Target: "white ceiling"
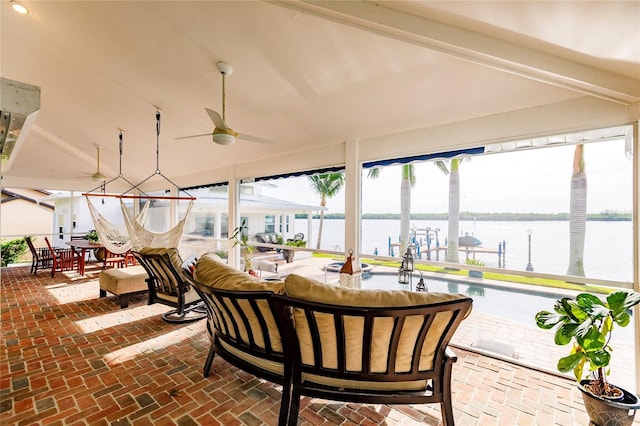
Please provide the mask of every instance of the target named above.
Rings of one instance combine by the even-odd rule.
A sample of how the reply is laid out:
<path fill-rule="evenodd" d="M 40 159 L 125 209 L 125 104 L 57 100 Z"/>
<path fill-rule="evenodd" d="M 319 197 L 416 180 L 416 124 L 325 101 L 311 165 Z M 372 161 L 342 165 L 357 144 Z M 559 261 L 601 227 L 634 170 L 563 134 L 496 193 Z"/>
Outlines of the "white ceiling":
<path fill-rule="evenodd" d="M 277 161 L 280 156 L 341 144 L 347 140 L 371 138 L 548 105 L 587 96 L 636 109 L 640 98 L 640 1 L 555 1 L 385 2 L 376 4 L 357 2 L 85 1 L 22 1 L 32 12 L 24 17 L 13 12 L 8 1 L 2 0 L 0 12 L 1 76 L 41 87 L 41 108 L 30 131 L 21 137 L 19 149 L 8 170 L 3 171 L 3 187 L 89 190 L 98 184 L 81 176 L 96 171 L 95 144 L 101 145 L 101 171 L 111 177 L 118 173 L 118 131 L 124 133 L 123 176 L 136 183 L 156 171 L 156 107 L 162 113 L 158 168 L 179 185 L 205 184 L 221 169 L 250 161 Z M 275 141 L 269 145 L 240 140 L 231 146 L 218 146 L 207 137 L 175 141 L 176 137 L 213 131 L 205 106 L 221 112 L 221 77 L 216 68 L 217 61 L 229 62 L 235 70 L 227 79 L 227 122 L 236 131 Z M 296 165 L 281 162 L 282 172 L 296 169 Z"/>

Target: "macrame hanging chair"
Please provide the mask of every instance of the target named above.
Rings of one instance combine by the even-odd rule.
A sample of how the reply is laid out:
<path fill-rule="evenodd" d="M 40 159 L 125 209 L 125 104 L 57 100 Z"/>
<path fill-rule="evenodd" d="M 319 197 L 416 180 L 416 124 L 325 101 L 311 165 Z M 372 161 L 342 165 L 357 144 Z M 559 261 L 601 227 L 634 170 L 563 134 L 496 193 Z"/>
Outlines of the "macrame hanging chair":
<path fill-rule="evenodd" d="M 131 243 L 131 247 L 134 251 L 138 251 L 145 247 L 161 248 L 162 247 L 178 247 L 181 240 L 185 223 L 194 202 L 193 200 L 190 201 L 183 219 L 178 222 L 177 225 L 165 232 L 161 233 L 154 232 L 146 229 L 136 217 L 132 217 L 129 211 L 121 200 L 121 207 L 126 226 Z"/>
<path fill-rule="evenodd" d="M 101 244 L 110 252 L 116 254 L 123 254 L 132 248 L 132 242 L 128 232 L 128 228 L 126 224 L 114 224 L 105 219 L 93 204 L 87 195 L 86 199 L 93 222 Z M 150 204 L 148 201 L 133 220 L 139 224 L 144 223 Z M 123 207 L 123 211 L 127 209 L 120 201 Z M 125 221 L 129 217 L 125 215 Z"/>
<path fill-rule="evenodd" d="M 132 217 L 122 200 L 124 198 L 127 191 L 122 195 L 120 201 L 125 223 L 132 245 L 133 251 L 138 251 L 145 247 L 161 248 L 178 247 L 182 236 L 185 223 L 191 209 L 194 203 L 195 198 L 190 196 L 186 191 L 182 190 L 189 197 L 158 197 L 148 196 L 143 198 L 152 199 L 191 200 L 190 201 L 183 219 L 178 222 L 177 225 L 165 232 L 159 233 L 148 230 L 138 221 Z M 160 112 L 156 110 L 156 168 L 155 172 L 130 189 L 138 188 L 145 182 L 155 176 L 158 175 L 180 191 L 180 187 L 160 172 L 159 149 L 159 143 L 161 116 Z"/>

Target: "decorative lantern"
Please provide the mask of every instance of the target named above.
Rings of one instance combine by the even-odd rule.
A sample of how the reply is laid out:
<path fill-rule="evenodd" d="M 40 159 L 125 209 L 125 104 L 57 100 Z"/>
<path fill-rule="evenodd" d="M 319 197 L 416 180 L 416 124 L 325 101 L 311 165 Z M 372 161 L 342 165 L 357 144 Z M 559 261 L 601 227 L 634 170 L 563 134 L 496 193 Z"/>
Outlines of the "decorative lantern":
<path fill-rule="evenodd" d="M 349 254 L 340 271 L 339 285 L 344 287 L 355 288 L 361 288 L 361 271 L 359 266 L 353 264 L 353 251 L 349 249 Z"/>
<path fill-rule="evenodd" d="M 407 270 L 411 272 L 415 271 L 414 270 L 414 258 L 411 247 L 409 245 L 403 259 L 406 263 L 405 265 Z"/>
<path fill-rule="evenodd" d="M 410 284 L 411 274 L 414 269 L 414 261 L 413 256 L 411 252 L 411 248 L 409 246 L 403 258 L 399 271 L 398 282 L 401 284 Z"/>
<path fill-rule="evenodd" d="M 398 274 L 398 283 L 403 284 L 409 284 L 410 278 L 410 271 L 409 271 L 405 268 L 405 264 L 404 259 L 399 269 Z"/>
<path fill-rule="evenodd" d="M 428 289 L 424 281 L 422 272 L 420 272 L 420 277 L 419 281 L 416 285 L 416 291 L 421 292 L 428 292 Z"/>

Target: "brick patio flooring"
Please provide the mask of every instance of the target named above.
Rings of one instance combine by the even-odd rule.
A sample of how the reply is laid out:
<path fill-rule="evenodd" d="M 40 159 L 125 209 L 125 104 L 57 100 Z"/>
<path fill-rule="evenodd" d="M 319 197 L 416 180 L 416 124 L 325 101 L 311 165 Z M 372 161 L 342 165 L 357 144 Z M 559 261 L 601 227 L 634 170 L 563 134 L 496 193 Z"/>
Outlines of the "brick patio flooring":
<path fill-rule="evenodd" d="M 209 344 L 203 321 L 186 325 L 167 324 L 160 319 L 167 306 L 146 304 L 146 295 L 135 296 L 127 309 L 120 309 L 116 297 L 98 298 L 98 283 L 95 277 L 75 281 L 60 273 L 53 279 L 43 271 L 36 278 L 29 274 L 28 266 L 1 269 L 0 425 L 276 425 L 281 389 L 273 384 L 256 379 L 216 357 L 210 378 L 203 378 L 202 371 Z M 457 425 L 588 425 L 580 396 L 572 381 L 456 348 L 459 359 L 453 370 L 453 404 Z M 396 406 L 342 403 L 303 398 L 298 425 L 435 425 L 441 423 L 439 405 Z"/>

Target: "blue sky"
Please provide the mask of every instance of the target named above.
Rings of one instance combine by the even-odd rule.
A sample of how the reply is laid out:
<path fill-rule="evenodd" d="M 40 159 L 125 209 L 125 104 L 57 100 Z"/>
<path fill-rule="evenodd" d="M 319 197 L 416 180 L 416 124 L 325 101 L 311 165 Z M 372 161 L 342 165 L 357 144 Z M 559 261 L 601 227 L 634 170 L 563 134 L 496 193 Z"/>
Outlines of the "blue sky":
<path fill-rule="evenodd" d="M 530 212 L 545 213 L 568 212 L 574 145 L 478 156 L 460 165 L 461 211 L 490 212 Z M 589 213 L 598 213 L 607 210 L 629 213 L 632 209 L 632 160 L 626 157 L 624 140 L 585 144 L 585 158 L 588 193 L 587 209 Z M 439 213 L 448 211 L 448 178 L 433 163 L 416 164 L 416 185 L 412 192 L 412 212 L 419 213 L 431 212 Z M 362 181 L 363 193 L 362 207 L 364 213 L 400 213 L 400 166 L 391 166 L 382 170 L 379 180 L 373 180 L 364 176 Z M 319 196 L 312 191 L 306 178 L 273 181 L 279 187 L 265 190 L 265 195 L 299 202 L 305 204 L 319 204 Z M 329 212 L 344 212 L 344 191 L 328 202 Z"/>

